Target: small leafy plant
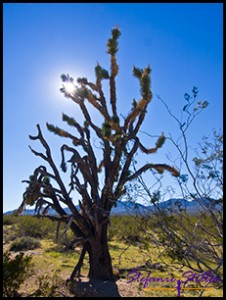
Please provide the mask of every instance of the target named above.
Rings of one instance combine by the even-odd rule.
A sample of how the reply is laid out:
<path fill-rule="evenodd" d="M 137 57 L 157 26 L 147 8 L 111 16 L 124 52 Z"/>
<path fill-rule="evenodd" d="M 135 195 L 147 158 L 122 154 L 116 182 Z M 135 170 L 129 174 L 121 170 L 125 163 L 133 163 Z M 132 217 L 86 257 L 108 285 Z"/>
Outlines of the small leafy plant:
<path fill-rule="evenodd" d="M 19 296 L 18 290 L 20 286 L 29 275 L 30 274 L 31 260 L 32 258 L 29 256 L 24 256 L 24 253 L 20 253 L 15 256 L 15 258 L 10 258 L 10 254 L 7 250 L 3 255 L 3 297 L 14 297 Z"/>
<path fill-rule="evenodd" d="M 11 246 L 10 247 L 10 251 L 16 251 L 14 252 L 21 251 L 31 250 L 42 247 L 41 246 L 40 241 L 37 240 L 37 239 L 30 237 L 21 237 L 23 238 L 18 238 L 12 242 Z"/>
<path fill-rule="evenodd" d="M 47 273 L 46 275 L 46 273 L 40 276 L 38 276 L 37 280 L 38 284 L 38 288 L 32 295 L 32 296 L 39 297 L 56 297 L 60 295 L 58 294 L 62 294 L 58 291 L 60 285 L 62 284 L 62 279 L 58 276 L 56 272 L 50 277 Z"/>

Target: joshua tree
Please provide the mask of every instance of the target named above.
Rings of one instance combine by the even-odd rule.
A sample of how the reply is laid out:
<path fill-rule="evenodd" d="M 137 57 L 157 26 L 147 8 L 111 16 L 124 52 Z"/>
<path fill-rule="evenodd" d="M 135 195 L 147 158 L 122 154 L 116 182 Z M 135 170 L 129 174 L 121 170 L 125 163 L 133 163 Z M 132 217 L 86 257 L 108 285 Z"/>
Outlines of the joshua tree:
<path fill-rule="evenodd" d="M 37 136 L 29 136 L 31 140 L 39 140 L 44 148 L 46 153 L 39 153 L 30 147 L 33 154 L 42 158 L 52 170 L 48 171 L 46 166 L 39 166 L 26 182 L 29 184 L 23 196 L 23 202 L 18 210 L 19 214 L 25 205 L 36 205 L 36 211 L 48 216 L 48 208 L 52 207 L 58 214 L 58 219 L 67 223 L 67 228 L 71 228 L 76 237 L 75 241 L 83 244 L 80 258 L 71 276 L 71 280 L 81 268 L 85 254 L 89 254 L 89 278 L 94 279 L 113 279 L 112 265 L 108 247 L 107 232 L 110 214 L 112 207 L 117 205 L 117 201 L 126 193 L 126 184 L 149 169 L 153 169 L 162 174 L 166 169 L 174 176 L 179 176 L 179 172 L 174 168 L 166 164 L 159 164 L 147 163 L 134 172 L 130 172 L 131 162 L 135 154 L 139 149 L 146 154 L 154 153 L 162 146 L 165 140 L 164 135 L 160 136 L 154 148 L 148 149 L 143 145 L 137 135 L 145 117 L 147 108 L 152 99 L 152 93 L 150 89 L 151 82 L 150 77 L 151 70 L 149 66 L 143 69 L 133 67 L 133 74 L 139 81 L 140 85 L 141 97 L 139 101 L 133 100 L 128 116 L 120 118 L 117 108 L 116 85 L 115 79 L 119 69 L 116 58 L 120 33 L 117 27 L 112 30 L 112 35 L 107 44 L 107 51 L 110 56 L 111 67 L 109 72 L 98 64 L 95 68 L 96 82 L 92 83 L 85 78 L 77 78 L 78 87 L 69 75 L 62 75 L 63 86 L 60 90 L 64 95 L 72 100 L 80 109 L 84 117 L 84 124 L 80 124 L 73 118 L 63 114 L 63 120 L 77 131 L 77 136 L 51 124 L 47 124 L 47 129 L 62 137 L 69 138 L 72 143 L 71 146 L 63 144 L 60 150 L 62 157 L 61 168 L 63 172 L 67 172 L 68 165 L 70 168 L 69 173 L 70 185 L 66 187 L 59 171 L 52 157 L 50 148 L 42 133 L 41 128 L 37 125 L 38 132 Z M 95 124 L 89 112 L 87 104 L 92 105 L 99 114 L 99 120 L 102 120 L 102 127 Z M 91 135 L 95 136 L 100 142 L 102 154 L 102 159 L 98 158 L 91 140 Z M 108 106 L 102 87 L 102 80 L 108 80 L 110 89 L 110 102 Z M 75 190 L 81 199 L 72 199 L 72 193 Z M 66 213 L 62 205 L 67 206 L 71 214 Z M 74 200 L 78 200 L 79 210 L 74 203 Z M 66 161 L 65 154 L 70 155 L 70 159 Z"/>

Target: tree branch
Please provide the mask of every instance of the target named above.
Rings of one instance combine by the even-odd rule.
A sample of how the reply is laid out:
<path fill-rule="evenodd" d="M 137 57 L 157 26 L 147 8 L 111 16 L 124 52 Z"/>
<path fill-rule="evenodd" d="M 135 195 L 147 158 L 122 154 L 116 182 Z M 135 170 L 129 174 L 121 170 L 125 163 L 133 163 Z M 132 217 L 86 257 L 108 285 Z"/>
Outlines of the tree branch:
<path fill-rule="evenodd" d="M 172 173 L 173 176 L 178 177 L 180 175 L 178 171 L 175 168 L 165 164 L 153 164 L 149 163 L 142 167 L 138 170 L 132 175 L 130 176 L 125 180 L 122 182 L 124 183 L 128 181 L 130 181 L 136 178 L 144 172 L 150 169 L 154 169 L 158 172 L 161 173 L 165 170 L 166 170 Z"/>

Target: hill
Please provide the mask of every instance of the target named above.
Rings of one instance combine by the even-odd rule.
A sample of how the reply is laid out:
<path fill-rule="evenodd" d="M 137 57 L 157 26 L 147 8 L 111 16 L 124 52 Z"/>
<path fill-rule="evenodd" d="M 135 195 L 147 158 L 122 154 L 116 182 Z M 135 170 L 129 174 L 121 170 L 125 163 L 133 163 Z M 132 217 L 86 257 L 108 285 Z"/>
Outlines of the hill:
<path fill-rule="evenodd" d="M 117 206 L 112 208 L 111 215 L 119 215 L 142 214 L 146 214 L 156 212 L 158 208 L 162 210 L 178 210 L 179 206 L 182 209 L 186 208 L 187 212 L 193 214 L 199 211 L 203 210 L 203 208 L 200 204 L 200 199 L 190 201 L 180 198 L 172 198 L 167 200 L 156 205 L 152 205 L 146 206 L 139 203 L 135 203 L 132 201 L 118 201 Z M 218 204 L 217 200 L 210 201 L 206 199 L 206 206 L 215 206 L 215 209 L 222 210 L 222 205 Z M 34 209 L 25 209 L 20 215 L 34 215 L 35 211 Z M 48 212 L 49 215 L 56 215 L 56 212 L 50 208 Z M 13 210 L 4 213 L 4 215 L 10 215 L 17 210 Z M 69 208 L 65 208 L 65 213 L 70 214 Z M 80 207 L 76 206 L 78 209 Z"/>

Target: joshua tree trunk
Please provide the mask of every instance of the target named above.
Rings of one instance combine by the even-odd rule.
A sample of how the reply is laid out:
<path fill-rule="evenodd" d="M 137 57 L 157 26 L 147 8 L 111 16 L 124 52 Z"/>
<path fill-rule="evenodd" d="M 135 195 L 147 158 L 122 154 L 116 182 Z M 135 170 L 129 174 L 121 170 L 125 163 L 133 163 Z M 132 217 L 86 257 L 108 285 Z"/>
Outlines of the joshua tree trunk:
<path fill-rule="evenodd" d="M 71 281 L 76 275 L 80 275 L 80 270 L 83 264 L 83 262 L 86 252 L 89 256 L 89 273 L 88 275 L 91 280 L 93 279 L 114 280 L 113 275 L 111 257 L 109 251 L 107 240 L 107 225 L 102 225 L 101 235 L 92 238 L 88 241 L 84 243 L 80 258 L 78 262 L 71 275 Z"/>
<path fill-rule="evenodd" d="M 89 278 L 92 279 L 104 279 L 113 280 L 113 275 L 111 257 L 109 251 L 107 240 L 107 230 L 105 226 L 102 231 L 102 235 L 100 239 L 96 238 L 94 238 L 89 242 L 90 246 L 88 251 L 89 255 L 89 265 L 90 263 Z"/>

